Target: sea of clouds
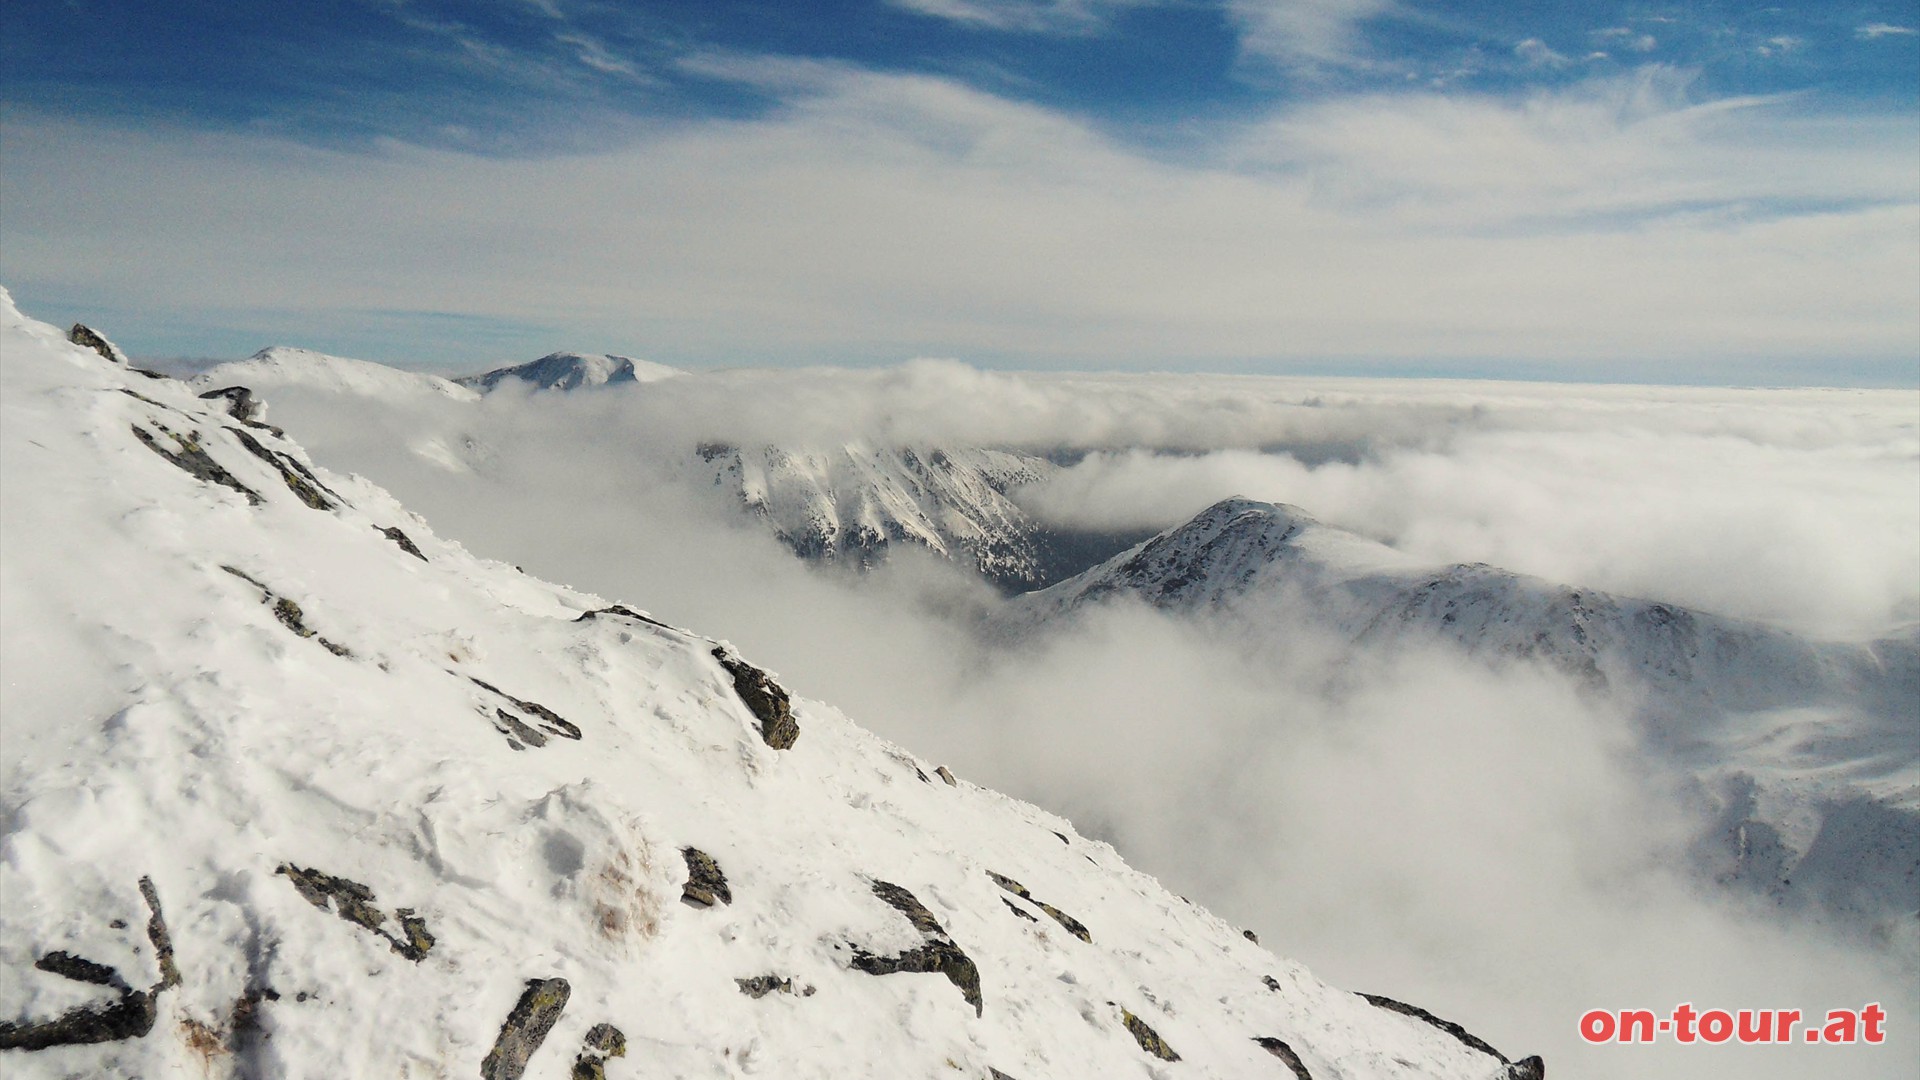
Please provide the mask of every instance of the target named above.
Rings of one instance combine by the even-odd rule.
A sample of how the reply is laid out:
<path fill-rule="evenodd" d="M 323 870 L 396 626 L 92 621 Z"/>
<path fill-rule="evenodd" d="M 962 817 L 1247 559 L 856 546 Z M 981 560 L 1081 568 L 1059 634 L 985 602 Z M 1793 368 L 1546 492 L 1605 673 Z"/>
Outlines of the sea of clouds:
<path fill-rule="evenodd" d="M 1545 1052 L 1556 1077 L 1911 1076 L 1916 1024 L 1915 973 L 1869 946 L 1715 888 L 1685 869 L 1698 806 L 1635 754 L 1628 709 L 1529 667 L 1497 672 L 1417 649 L 1345 658 L 1310 620 L 1284 628 L 1285 655 L 1242 647 L 1226 628 L 1127 606 L 1100 611 L 1009 650 L 973 630 L 1001 598 L 962 570 L 909 552 L 864 577 L 809 568 L 713 491 L 692 452 L 701 441 L 825 448 L 845 441 L 1020 448 L 1068 463 L 1053 479 L 1018 496 L 1043 521 L 1091 529 L 1168 528 L 1227 494 L 1283 502 L 1433 561 L 1473 561 L 1853 640 L 1899 631 L 1920 612 L 1920 404 L 1910 392 L 1694 389 L 1236 377 L 995 375 L 941 360 L 877 370 L 727 371 L 573 395 L 502 392 L 483 398 L 260 383 L 272 415 L 325 466 L 367 474 L 468 548 L 731 641 L 794 688 L 972 780 L 1061 811 L 1145 870 L 1339 984 L 1414 1001 L 1462 1023 L 1512 1054 Z M 1884 1001 L 1898 1044 L 1876 1049 L 1584 1048 L 1573 1025 L 1586 1008 L 1852 1007 Z"/>

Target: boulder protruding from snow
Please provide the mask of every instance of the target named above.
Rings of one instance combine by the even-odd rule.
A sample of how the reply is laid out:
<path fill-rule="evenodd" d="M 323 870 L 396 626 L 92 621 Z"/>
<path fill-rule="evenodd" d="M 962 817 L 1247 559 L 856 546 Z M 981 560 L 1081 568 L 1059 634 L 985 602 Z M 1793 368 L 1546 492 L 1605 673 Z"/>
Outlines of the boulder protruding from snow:
<path fill-rule="evenodd" d="M 711 907 L 717 903 L 732 904 L 732 895 L 724 874 L 716 860 L 710 855 L 697 848 L 689 846 L 681 850 L 690 876 L 683 887 L 682 900 L 692 906 Z"/>

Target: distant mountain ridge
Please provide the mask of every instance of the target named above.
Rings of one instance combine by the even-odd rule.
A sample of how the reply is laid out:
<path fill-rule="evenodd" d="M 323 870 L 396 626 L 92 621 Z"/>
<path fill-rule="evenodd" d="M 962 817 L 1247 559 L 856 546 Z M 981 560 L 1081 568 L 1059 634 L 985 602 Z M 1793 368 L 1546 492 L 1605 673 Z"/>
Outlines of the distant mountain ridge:
<path fill-rule="evenodd" d="M 1253 648 L 1286 649 L 1284 626 L 1327 629 L 1356 646 L 1444 645 L 1488 664 L 1538 662 L 1634 707 L 1647 754 L 1698 777 L 1722 807 L 1720 821 L 1702 841 L 1702 855 L 1722 876 L 1791 906 L 1815 906 L 1886 931 L 1920 953 L 1914 918 L 1920 913 L 1920 634 L 1910 633 L 1866 643 L 1814 641 L 1778 628 L 1552 582 L 1479 564 L 1433 566 L 1349 531 L 1326 525 L 1297 507 L 1233 497 L 1077 576 L 1014 600 L 1001 628 L 1015 634 L 1109 600 L 1128 598 L 1178 615 L 1220 618 Z"/>
<path fill-rule="evenodd" d="M 1019 592 L 1045 585 L 1124 545 L 1131 537 L 1060 533 L 1046 528 L 1011 498 L 1015 488 L 1043 480 L 1058 469 L 1045 458 L 1000 450 L 951 446 L 889 447 L 854 441 L 838 447 L 807 450 L 768 446 L 751 449 L 711 442 L 696 450 L 716 490 L 765 523 L 794 554 L 811 561 L 865 568 L 884 561 L 896 545 L 914 546 L 974 570 L 1006 591 Z"/>
<path fill-rule="evenodd" d="M 460 377 L 452 380 L 462 385 L 484 392 L 493 390 L 510 378 L 528 384 L 534 389 L 567 391 L 630 383 L 652 382 L 685 374 L 679 368 L 612 354 L 585 354 L 570 352 L 556 352 L 523 364 L 499 368 L 480 374 Z"/>

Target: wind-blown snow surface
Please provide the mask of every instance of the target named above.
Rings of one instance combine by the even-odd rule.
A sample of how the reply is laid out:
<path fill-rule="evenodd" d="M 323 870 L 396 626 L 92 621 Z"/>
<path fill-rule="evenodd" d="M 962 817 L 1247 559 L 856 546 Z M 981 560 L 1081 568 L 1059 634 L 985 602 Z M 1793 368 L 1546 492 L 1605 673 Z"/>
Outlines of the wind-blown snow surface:
<path fill-rule="evenodd" d="M 801 734 L 790 750 L 769 747 L 707 638 L 604 608 L 605 602 L 467 555 L 364 480 L 313 469 L 300 449 L 167 381 L 144 379 L 0 304 L 4 458 L 4 743 L 0 1018 L 32 1024 L 113 994 L 33 967 L 55 951 L 108 967 L 133 988 L 160 986 L 157 1024 L 142 1038 L 5 1055 L 8 1075 L 474 1076 L 528 979 L 566 978 L 573 995 L 527 1075 L 561 1077 L 593 1024 L 618 1025 L 631 1048 L 609 1076 L 983 1076 L 1272 1076 L 1282 1067 L 1254 1038 L 1284 1037 L 1317 1077 L 1495 1077 L 1505 1066 L 1439 1030 L 1325 986 L 1167 892 L 1055 817 L 976 786 L 928 780 L 932 768 L 815 702 L 794 703 Z M 922 933 L 872 890 L 876 879 L 907 888 L 979 967 L 980 1012 L 940 974 L 870 975 L 849 967 L 864 950 L 884 957 L 919 944 Z M 422 926 L 434 941 L 417 963 L 392 942 L 311 903 L 283 867 L 352 879 L 401 937 Z M 731 881 L 731 904 L 682 904 L 683 845 L 715 856 Z M 145 939 L 144 876 L 164 911 L 181 979 L 174 989 Z M 1085 924 L 1086 942 L 995 882 L 992 870 Z M 1182 1056 L 1176 1067 L 1149 1056 L 1123 1020 L 1143 1020 Z M 774 974 L 796 992 L 747 997 L 734 981 Z"/>

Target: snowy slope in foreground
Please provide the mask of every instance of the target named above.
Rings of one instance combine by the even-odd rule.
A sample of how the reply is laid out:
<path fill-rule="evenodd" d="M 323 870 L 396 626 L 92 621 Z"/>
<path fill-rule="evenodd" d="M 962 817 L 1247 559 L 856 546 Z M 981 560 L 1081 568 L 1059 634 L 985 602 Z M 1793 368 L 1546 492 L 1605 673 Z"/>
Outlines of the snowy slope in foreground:
<path fill-rule="evenodd" d="M 798 740 L 787 744 L 778 695 L 722 645 L 466 555 L 363 480 L 318 472 L 300 450 L 175 382 L 143 378 L 20 316 L 0 292 L 1 660 L 5 673 L 0 859 L 0 1045 L 81 1035 L 110 1041 L 0 1052 L 9 1077 L 208 1075 L 319 1077 L 635 1077 L 1276 1077 L 1489 1078 L 1511 1074 L 1499 1058 L 1421 1018 L 1324 985 L 1159 887 L 1059 819 L 991 791 L 929 779 L 929 767 L 815 702 L 793 702 Z"/>
<path fill-rule="evenodd" d="M 1016 600 L 1010 624 L 1020 631 L 1109 597 L 1132 597 L 1169 611 L 1217 613 L 1257 648 L 1285 649 L 1287 633 L 1302 625 L 1326 629 L 1368 648 L 1437 642 L 1489 663 L 1540 662 L 1593 690 L 1632 703 L 1644 726 L 1642 745 L 1648 761 L 1694 775 L 1720 807 L 1720 817 L 1702 847 L 1715 872 L 1791 907 L 1813 905 L 1893 936 L 1909 951 L 1920 950 L 1914 916 L 1920 909 L 1920 639 L 1911 634 L 1864 644 L 1814 641 L 1778 629 L 1659 603 L 1566 586 L 1482 565 L 1427 565 L 1373 540 L 1321 523 L 1297 507 L 1236 498 L 1222 501 L 1192 519 L 1074 578 Z"/>

